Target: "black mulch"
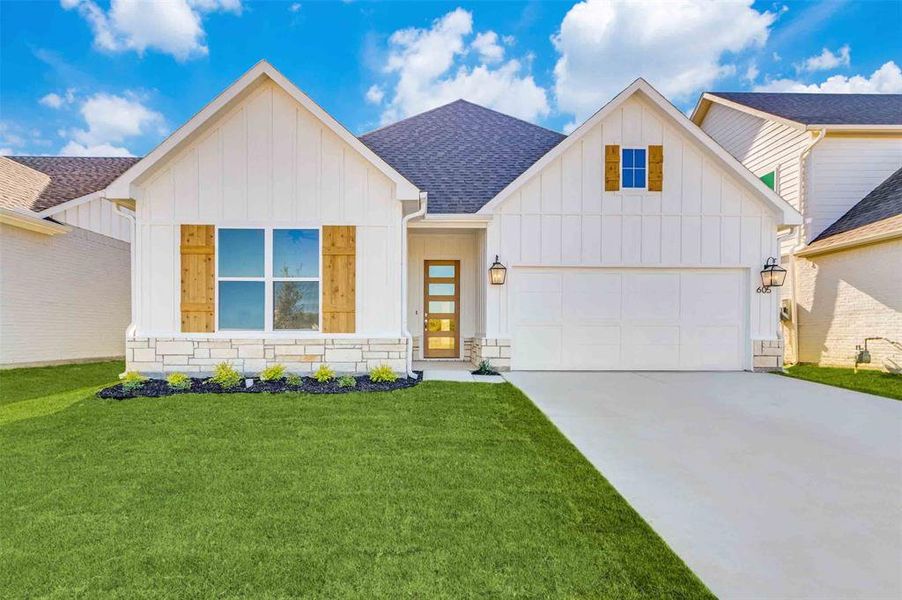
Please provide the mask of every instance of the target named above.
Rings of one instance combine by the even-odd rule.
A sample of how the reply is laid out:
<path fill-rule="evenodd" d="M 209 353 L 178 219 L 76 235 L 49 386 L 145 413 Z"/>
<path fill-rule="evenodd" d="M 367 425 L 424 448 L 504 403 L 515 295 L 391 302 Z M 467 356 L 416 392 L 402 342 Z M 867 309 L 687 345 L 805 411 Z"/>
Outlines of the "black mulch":
<path fill-rule="evenodd" d="M 246 387 L 244 378 L 239 385 L 232 388 L 224 388 L 203 378 L 191 378 L 191 388 L 180 390 L 171 388 L 164 379 L 149 379 L 135 389 L 126 390 L 121 383 L 101 390 L 97 394 L 99 398 L 120 400 L 138 397 L 159 397 L 191 393 L 195 394 L 264 393 L 296 392 L 318 394 L 336 394 L 354 392 L 377 392 L 390 391 L 416 386 L 422 379 L 422 373 L 417 371 L 419 378 L 400 378 L 393 382 L 372 382 L 367 375 L 354 377 L 357 383 L 355 387 L 339 387 L 337 378 L 324 384 L 308 377 L 302 377 L 300 385 L 290 385 L 285 380 L 264 382 L 254 377 L 252 387 Z"/>

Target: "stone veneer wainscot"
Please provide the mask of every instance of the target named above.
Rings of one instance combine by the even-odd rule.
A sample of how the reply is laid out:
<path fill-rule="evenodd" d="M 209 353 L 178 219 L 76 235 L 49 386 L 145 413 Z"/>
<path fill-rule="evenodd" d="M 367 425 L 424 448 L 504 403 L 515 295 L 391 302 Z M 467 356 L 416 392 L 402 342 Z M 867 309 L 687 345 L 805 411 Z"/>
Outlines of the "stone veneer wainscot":
<path fill-rule="evenodd" d="M 257 338 L 175 337 L 171 338 L 153 337 L 135 337 L 127 340 L 126 357 L 127 369 L 150 375 L 175 372 L 201 375 L 210 374 L 217 363 L 227 362 L 244 374 L 253 375 L 274 364 L 283 364 L 289 372 L 302 374 L 314 371 L 322 364 L 327 364 L 337 372 L 364 373 L 381 364 L 388 364 L 395 372 L 402 373 L 406 371 L 406 340 L 399 338 Z"/>

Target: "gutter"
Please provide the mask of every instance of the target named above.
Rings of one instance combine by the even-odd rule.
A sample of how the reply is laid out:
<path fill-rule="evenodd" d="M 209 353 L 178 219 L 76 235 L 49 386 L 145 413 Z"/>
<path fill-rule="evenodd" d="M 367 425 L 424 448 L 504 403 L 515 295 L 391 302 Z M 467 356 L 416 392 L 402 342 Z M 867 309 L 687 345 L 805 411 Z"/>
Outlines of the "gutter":
<path fill-rule="evenodd" d="M 134 335 L 136 327 L 136 289 L 135 285 L 136 275 L 136 253 L 135 249 L 136 237 L 136 223 L 135 214 L 116 201 L 103 198 L 113 203 L 113 209 L 116 214 L 127 219 L 130 224 L 130 282 L 131 288 L 130 293 L 131 297 L 130 308 L 130 323 L 126 331 L 126 338 L 128 339 Z"/>
<path fill-rule="evenodd" d="M 418 209 L 402 218 L 401 237 L 401 294 L 402 298 L 401 307 L 401 324 L 402 334 L 406 341 L 406 368 L 408 377 L 415 377 L 412 367 L 413 356 L 412 358 L 413 337 L 408 327 L 408 242 L 407 238 L 408 224 L 412 219 L 424 216 L 427 210 L 428 196 L 427 192 L 420 192 Z"/>
<path fill-rule="evenodd" d="M 19 210 L 11 209 L 0 207 L 0 223 L 7 224 L 19 228 L 50 236 L 67 233 L 72 229 L 71 227 L 41 218 L 35 213 L 29 214 Z"/>
<path fill-rule="evenodd" d="M 806 204 L 807 188 L 807 174 L 805 170 L 806 160 L 812 149 L 826 137 L 827 129 L 822 128 L 813 142 L 803 150 L 799 157 L 799 212 L 802 216 L 802 224 L 797 226 L 795 231 L 796 243 L 791 252 L 792 283 L 791 290 L 791 310 L 793 345 L 793 364 L 798 364 L 800 355 L 799 328 L 797 293 L 799 283 L 797 255 L 805 248 L 806 244 L 802 243 L 802 231 L 805 226 L 805 214 L 804 209 Z"/>

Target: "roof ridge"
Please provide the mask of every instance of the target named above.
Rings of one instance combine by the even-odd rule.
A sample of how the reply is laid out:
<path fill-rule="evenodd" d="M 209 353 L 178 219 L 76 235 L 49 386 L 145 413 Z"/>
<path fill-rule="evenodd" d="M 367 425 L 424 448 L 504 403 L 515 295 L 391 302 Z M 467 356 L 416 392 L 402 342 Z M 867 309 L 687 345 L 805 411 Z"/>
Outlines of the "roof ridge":
<path fill-rule="evenodd" d="M 463 98 L 459 98 L 447 103 L 410 116 L 359 135 L 358 138 L 362 138 L 367 136 L 390 128 L 409 121 L 435 112 L 459 103 L 467 104 L 483 110 L 497 114 L 506 118 L 511 119 L 541 130 L 555 134 L 563 138 L 567 136 L 559 132 L 491 108 L 486 107 Z"/>

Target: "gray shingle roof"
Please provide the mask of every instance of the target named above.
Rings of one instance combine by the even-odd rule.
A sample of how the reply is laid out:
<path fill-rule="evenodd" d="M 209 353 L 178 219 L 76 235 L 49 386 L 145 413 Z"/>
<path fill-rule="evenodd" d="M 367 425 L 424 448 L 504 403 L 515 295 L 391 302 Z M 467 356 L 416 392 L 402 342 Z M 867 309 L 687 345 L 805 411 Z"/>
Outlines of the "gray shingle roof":
<path fill-rule="evenodd" d="M 564 135 L 463 100 L 458 100 L 449 104 L 414 116 L 360 136 L 361 141 L 419 188 L 428 192 L 429 213 L 474 213 L 540 158 L 564 139 Z"/>
<path fill-rule="evenodd" d="M 864 227 L 883 220 L 902 215 L 902 166 L 899 169 L 873 190 L 816 238 L 812 244 L 840 234 Z"/>
<path fill-rule="evenodd" d="M 6 158 L 49 177 L 49 182 L 27 208 L 35 212 L 39 212 L 65 202 L 105 188 L 115 179 L 141 158 L 135 157 L 72 157 L 50 156 L 10 156 Z"/>
<path fill-rule="evenodd" d="M 902 125 L 902 94 L 840 94 L 794 93 L 730 92 L 710 92 L 711 94 L 742 105 L 807 125 L 818 124 L 873 125 Z"/>

